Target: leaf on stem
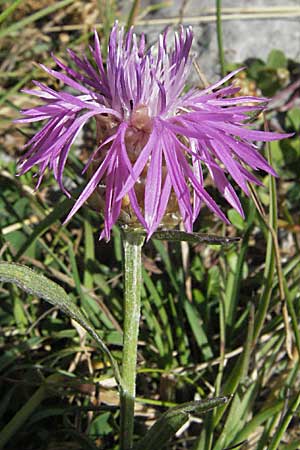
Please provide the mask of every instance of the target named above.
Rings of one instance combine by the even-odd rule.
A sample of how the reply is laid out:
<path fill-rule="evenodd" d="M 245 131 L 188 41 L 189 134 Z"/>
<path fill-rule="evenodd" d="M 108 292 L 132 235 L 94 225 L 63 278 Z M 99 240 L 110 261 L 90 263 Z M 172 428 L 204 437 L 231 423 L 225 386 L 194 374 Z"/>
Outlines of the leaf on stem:
<path fill-rule="evenodd" d="M 71 300 L 63 288 L 43 275 L 37 273 L 25 266 L 17 264 L 4 262 L 0 262 L 0 281 L 14 284 L 29 294 L 34 295 L 43 299 L 55 306 L 57 306 L 60 310 L 80 324 L 94 339 L 103 352 L 106 354 L 109 359 L 113 369 L 116 380 L 119 386 L 122 386 L 118 365 L 111 353 L 93 326 L 76 305 Z"/>
<path fill-rule="evenodd" d="M 216 235 L 212 235 L 203 233 L 188 233 L 183 231 L 177 230 L 162 230 L 154 233 L 152 237 L 159 240 L 178 241 L 184 241 L 197 244 L 200 243 L 204 243 L 218 245 L 226 245 L 240 241 L 240 237 L 225 237 Z"/>
<path fill-rule="evenodd" d="M 152 450 L 155 448 L 160 448 L 168 442 L 185 423 L 191 414 L 197 416 L 226 403 L 231 397 L 218 397 L 202 401 L 188 402 L 170 409 L 163 414 L 161 416 L 149 430 L 144 437 L 134 448 L 134 450 Z"/>

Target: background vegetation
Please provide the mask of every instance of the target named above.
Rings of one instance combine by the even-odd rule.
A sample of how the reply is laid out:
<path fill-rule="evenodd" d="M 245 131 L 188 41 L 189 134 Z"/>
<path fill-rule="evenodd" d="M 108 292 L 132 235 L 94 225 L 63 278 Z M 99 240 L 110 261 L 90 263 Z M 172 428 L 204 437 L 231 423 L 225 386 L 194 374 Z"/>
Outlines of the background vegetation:
<path fill-rule="evenodd" d="M 244 93 L 251 92 L 274 97 L 266 114 L 267 126 L 273 130 L 295 132 L 295 137 L 262 150 L 273 163 L 280 176 L 276 181 L 262 175 L 264 186 L 252 192 L 252 199 L 242 198 L 247 218 L 243 222 L 232 209 L 228 213 L 233 225 L 226 228 L 204 208 L 194 230 L 242 238 L 239 243 L 221 247 L 201 244 L 191 247 L 152 240 L 144 249 L 142 318 L 140 334 L 138 376 L 137 434 L 141 435 L 168 406 L 196 399 L 227 394 L 232 395 L 231 403 L 199 418 L 191 417 L 167 449 L 221 450 L 229 448 L 287 450 L 300 449 L 299 414 L 300 294 L 299 214 L 300 128 L 299 87 L 300 66 L 275 48 L 266 61 L 252 60 L 237 80 Z M 110 243 L 98 242 L 101 218 L 87 206 L 83 208 L 66 228 L 60 225 L 72 203 L 60 193 L 51 175 L 47 176 L 38 192 L 34 193 L 35 180 L 32 173 L 16 178 L 16 162 L 27 139 L 36 132 L 33 126 L 21 127 L 11 124 L 20 109 L 34 104 L 35 100 L 19 92 L 35 78 L 59 89 L 58 84 L 37 66 L 38 61 L 52 67 L 51 52 L 64 59 L 66 46 L 79 51 L 86 49 L 95 22 L 100 23 L 103 42 L 107 39 L 109 29 L 116 16 L 124 21 L 113 2 L 73 0 L 0 1 L 0 256 L 1 260 L 24 263 L 59 283 L 86 313 L 116 357 L 120 360 L 122 336 L 122 289 L 120 231 L 116 227 Z M 80 327 L 49 305 L 11 285 L 3 284 L 0 288 L 0 387 L 2 400 L 0 406 L 0 449 L 6 439 L 9 425 L 19 410 L 24 407 L 27 418 L 8 441 L 5 448 L 15 450 L 118 449 L 118 395 L 109 362 Z M 81 176 L 82 163 L 95 146 L 95 133 L 91 124 L 76 143 L 68 167 L 68 183 L 74 191 L 84 182 Z M 141 10 L 132 10 L 129 21 L 136 20 Z M 214 196 L 218 195 L 208 178 L 207 183 Z M 263 117 L 258 117 L 256 126 L 263 127 Z"/>

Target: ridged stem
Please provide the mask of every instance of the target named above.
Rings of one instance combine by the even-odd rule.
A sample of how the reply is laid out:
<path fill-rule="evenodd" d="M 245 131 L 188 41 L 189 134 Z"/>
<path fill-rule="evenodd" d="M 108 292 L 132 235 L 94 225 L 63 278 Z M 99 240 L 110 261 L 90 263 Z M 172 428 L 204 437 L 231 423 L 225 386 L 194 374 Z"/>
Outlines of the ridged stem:
<path fill-rule="evenodd" d="M 132 232 L 125 232 L 123 235 L 123 244 L 124 264 L 123 268 L 125 289 L 124 290 L 124 316 L 123 339 L 122 370 L 121 411 L 121 431 L 120 435 L 121 445 L 121 450 L 127 450 L 131 449 L 133 444 L 134 422 L 134 410 L 136 387 L 136 376 L 137 350 L 140 314 L 142 272 L 141 255 L 141 251 L 144 240 L 144 236 L 140 234 Z"/>

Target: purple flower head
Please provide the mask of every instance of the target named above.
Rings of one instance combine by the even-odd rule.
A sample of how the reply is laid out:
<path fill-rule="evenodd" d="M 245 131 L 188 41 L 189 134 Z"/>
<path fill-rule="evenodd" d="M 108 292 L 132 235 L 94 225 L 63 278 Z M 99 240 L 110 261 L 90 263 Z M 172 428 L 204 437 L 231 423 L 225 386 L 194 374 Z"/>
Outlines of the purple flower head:
<path fill-rule="evenodd" d="M 203 203 L 227 223 L 225 215 L 203 186 L 203 168 L 206 167 L 217 188 L 230 205 L 243 216 L 241 203 L 227 175 L 248 195 L 247 182 L 259 184 L 258 180 L 246 167 L 276 175 L 274 171 L 262 157 L 253 141 L 270 141 L 284 138 L 288 135 L 252 130 L 245 123 L 249 117 L 249 112 L 262 110 L 267 100 L 250 96 L 232 97 L 240 89 L 232 85 L 222 86 L 238 72 L 237 70 L 204 90 L 192 89 L 185 94 L 183 90 L 191 65 L 189 54 L 193 37 L 191 27 L 174 34 L 174 50 L 167 49 L 167 32 L 160 36 L 156 46 L 146 50 L 144 35 L 138 40 L 132 29 L 126 34 L 116 23 L 110 35 L 106 65 L 102 61 L 99 39 L 95 31 L 95 44 L 91 51 L 93 63 L 84 54 L 81 58 L 69 49 L 68 54 L 73 63 L 72 69 L 53 57 L 61 72 L 41 66 L 46 72 L 66 85 L 76 93 L 58 92 L 39 82 L 33 81 L 40 90 L 25 90 L 26 93 L 41 97 L 42 105 L 23 111 L 24 118 L 18 120 L 23 123 L 46 121 L 40 131 L 30 139 L 26 146 L 28 150 L 21 160 L 20 174 L 24 174 L 36 164 L 39 168 L 39 185 L 47 168 L 51 169 L 62 191 L 69 195 L 63 184 L 63 173 L 71 146 L 89 119 L 96 117 L 98 146 L 86 163 L 84 171 L 88 169 L 89 177 L 87 184 L 68 215 L 68 221 L 88 199 L 96 194 L 104 200 L 104 229 L 101 236 L 109 239 L 111 229 L 124 209 L 132 219 L 132 223 L 145 229 L 149 237 L 168 216 L 172 217 L 179 212 L 187 231 L 192 231 L 192 226 Z"/>

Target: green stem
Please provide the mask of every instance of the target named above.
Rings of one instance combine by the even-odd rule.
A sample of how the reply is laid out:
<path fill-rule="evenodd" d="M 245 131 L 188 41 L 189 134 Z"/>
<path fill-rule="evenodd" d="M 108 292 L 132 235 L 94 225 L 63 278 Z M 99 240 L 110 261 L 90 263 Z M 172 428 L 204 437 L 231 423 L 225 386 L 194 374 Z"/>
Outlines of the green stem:
<path fill-rule="evenodd" d="M 264 279 L 263 288 L 258 304 L 258 309 L 256 314 L 253 338 L 253 347 L 255 346 L 263 327 L 265 321 L 271 298 L 273 287 L 275 260 L 276 262 L 274 239 L 271 230 L 273 229 L 276 234 L 277 232 L 277 217 L 278 213 L 277 204 L 277 194 L 275 178 L 269 175 L 269 190 L 270 202 L 267 241 L 267 245 L 264 274 L 263 279 Z M 270 145 L 267 145 L 266 150 L 269 164 L 272 165 L 272 157 Z M 264 130 L 268 131 L 266 125 Z"/>
<path fill-rule="evenodd" d="M 131 8 L 127 19 L 126 29 L 128 32 L 130 28 L 133 24 L 134 26 L 135 19 L 137 15 L 140 8 L 140 0 L 133 0 Z"/>
<path fill-rule="evenodd" d="M 296 414 L 299 407 L 300 401 L 300 394 L 299 392 L 293 400 L 289 408 L 278 427 L 278 428 L 268 448 L 270 450 L 274 450 L 278 449 L 283 435 L 287 429 L 288 426 L 294 415 Z"/>
<path fill-rule="evenodd" d="M 125 286 L 124 299 L 124 318 L 122 368 L 122 386 L 120 402 L 121 402 L 121 431 L 120 435 L 121 443 L 121 450 L 129 450 L 132 446 L 133 442 L 134 420 L 135 387 L 136 381 L 137 348 L 140 314 L 141 283 L 142 279 L 141 249 L 144 241 L 144 236 L 140 234 L 132 232 L 125 232 L 123 236 L 124 264 L 124 282 Z"/>
<path fill-rule="evenodd" d="M 219 54 L 219 60 L 220 64 L 221 74 L 224 78 L 225 74 L 225 66 L 224 51 L 223 47 L 222 28 L 221 7 L 221 1 L 223 0 L 216 0 L 216 9 L 217 29 L 217 38 Z"/>

